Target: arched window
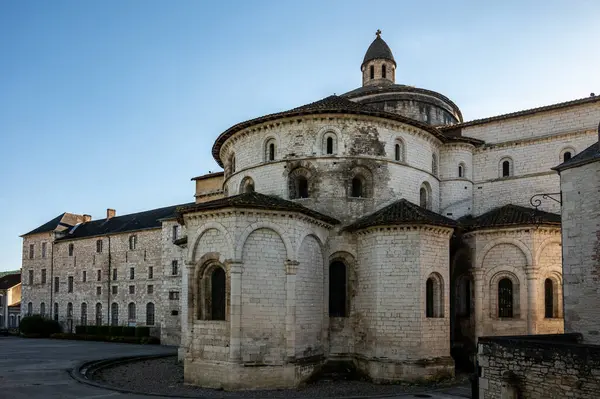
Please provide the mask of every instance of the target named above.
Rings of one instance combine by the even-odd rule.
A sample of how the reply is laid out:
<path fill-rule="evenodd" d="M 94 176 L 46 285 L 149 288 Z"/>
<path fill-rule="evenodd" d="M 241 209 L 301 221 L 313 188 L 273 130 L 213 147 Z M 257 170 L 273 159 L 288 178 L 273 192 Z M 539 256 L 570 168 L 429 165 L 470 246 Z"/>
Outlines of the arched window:
<path fill-rule="evenodd" d="M 374 79 L 374 65 L 371 65 L 370 68 L 370 79 Z"/>
<path fill-rule="evenodd" d="M 323 134 L 321 145 L 321 152 L 326 155 L 333 155 L 337 153 L 338 139 L 337 134 L 333 131 L 328 131 Z"/>
<path fill-rule="evenodd" d="M 118 304 L 116 303 L 112 303 L 111 308 L 111 325 L 116 326 L 118 325 Z"/>
<path fill-rule="evenodd" d="M 439 318 L 444 317 L 443 310 L 443 284 L 441 276 L 436 273 L 432 273 L 426 281 L 426 317 L 431 318 Z"/>
<path fill-rule="evenodd" d="M 435 176 L 439 175 L 438 174 L 438 165 L 437 156 L 436 154 L 432 154 L 432 174 Z"/>
<path fill-rule="evenodd" d="M 395 159 L 396 161 L 400 161 L 401 159 L 401 151 L 400 144 L 396 143 L 398 144 L 395 144 Z"/>
<path fill-rule="evenodd" d="M 240 193 L 251 193 L 255 191 L 254 180 L 250 177 L 247 176 L 242 179 L 240 186 Z"/>
<path fill-rule="evenodd" d="M 101 303 L 97 303 L 96 305 L 95 314 L 95 322 L 96 326 L 101 326 L 102 324 L 103 317 L 102 312 L 102 305 Z"/>
<path fill-rule="evenodd" d="M 212 271 L 211 278 L 211 320 L 225 320 L 226 306 L 226 280 L 225 271 L 221 267 L 217 267 Z"/>
<path fill-rule="evenodd" d="M 131 324 L 135 324 L 136 320 L 136 307 L 135 303 L 132 302 L 128 304 L 128 323 Z"/>
<path fill-rule="evenodd" d="M 544 283 L 545 299 L 545 318 L 551 318 L 556 317 L 556 314 L 554 304 L 554 286 L 553 281 L 549 278 L 547 278 Z"/>
<path fill-rule="evenodd" d="M 27 315 L 30 316 L 32 315 L 33 311 L 33 306 L 32 302 L 29 302 L 27 305 Z"/>
<path fill-rule="evenodd" d="M 236 171 L 236 161 L 235 154 L 232 154 L 230 158 L 230 165 L 231 173 L 235 173 Z"/>
<path fill-rule="evenodd" d="M 271 138 L 266 141 L 265 146 L 265 161 L 270 162 L 268 161 L 273 161 L 275 160 L 276 152 L 276 143 L 274 138 Z"/>
<path fill-rule="evenodd" d="M 571 147 L 563 148 L 560 154 L 560 162 L 565 162 L 569 160 L 576 154 L 575 149 Z"/>
<path fill-rule="evenodd" d="M 68 252 L 69 256 L 73 256 L 74 250 L 74 244 L 70 243 L 68 247 Z"/>
<path fill-rule="evenodd" d="M 359 177 L 354 177 L 352 180 L 352 197 L 360 198 L 364 196 L 363 180 Z"/>
<path fill-rule="evenodd" d="M 155 315 L 154 313 L 155 309 L 154 304 L 150 302 L 146 306 L 146 326 L 150 326 L 154 325 L 155 321 Z"/>
<path fill-rule="evenodd" d="M 40 307 L 40 313 L 41 317 L 45 318 L 44 317 L 46 316 L 46 312 L 45 303 L 43 302 L 41 302 Z"/>
<path fill-rule="evenodd" d="M 465 176 L 465 167 L 464 163 L 459 163 L 458 168 L 458 177 L 460 178 L 464 178 Z"/>
<path fill-rule="evenodd" d="M 432 201 L 431 188 L 427 182 L 424 182 L 421 186 L 419 192 L 419 205 L 423 208 L 430 210 L 431 210 L 432 206 Z"/>
<path fill-rule="evenodd" d="M 512 281 L 508 278 L 504 278 L 499 281 L 498 286 L 498 317 L 503 318 L 513 318 L 513 285 Z"/>
<path fill-rule="evenodd" d="M 54 320 L 57 321 L 58 321 L 59 317 L 59 304 L 55 302 L 54 305 Z"/>
<path fill-rule="evenodd" d="M 73 315 L 73 305 L 70 301 L 67 305 L 67 317 L 68 319 L 72 319 Z"/>
<path fill-rule="evenodd" d="M 347 278 L 346 265 L 340 261 L 336 261 L 331 263 L 329 271 L 329 317 L 347 317 Z"/>
<path fill-rule="evenodd" d="M 80 324 L 84 326 L 87 325 L 87 303 L 82 303 L 81 306 L 80 319 L 81 317 Z"/>
<path fill-rule="evenodd" d="M 386 65 L 382 65 L 382 78 L 386 78 Z"/>
<path fill-rule="evenodd" d="M 500 162 L 500 177 L 509 177 L 514 175 L 513 170 L 513 166 L 512 159 L 508 158 L 503 158 Z"/>
<path fill-rule="evenodd" d="M 309 169 L 303 167 L 299 167 L 290 172 L 288 176 L 288 185 L 289 195 L 290 199 L 309 198 L 311 193 L 310 185 L 311 181 L 311 173 Z"/>

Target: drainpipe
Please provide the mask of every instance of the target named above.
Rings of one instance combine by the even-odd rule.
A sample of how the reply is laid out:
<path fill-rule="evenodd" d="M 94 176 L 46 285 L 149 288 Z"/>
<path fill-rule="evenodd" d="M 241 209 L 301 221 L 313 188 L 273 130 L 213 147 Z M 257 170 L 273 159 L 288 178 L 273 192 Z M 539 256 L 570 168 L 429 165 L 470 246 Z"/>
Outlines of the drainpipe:
<path fill-rule="evenodd" d="M 110 236 L 107 236 L 108 240 L 108 276 L 107 293 L 108 291 L 107 298 L 107 325 L 110 325 L 111 309 L 110 305 L 111 297 L 111 241 Z"/>

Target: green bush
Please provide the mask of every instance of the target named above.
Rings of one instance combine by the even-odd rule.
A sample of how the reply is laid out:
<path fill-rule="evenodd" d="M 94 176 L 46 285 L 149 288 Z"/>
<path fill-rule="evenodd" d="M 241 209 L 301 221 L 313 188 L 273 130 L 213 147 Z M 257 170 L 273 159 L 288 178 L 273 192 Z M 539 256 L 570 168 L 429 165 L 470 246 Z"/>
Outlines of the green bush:
<path fill-rule="evenodd" d="M 148 327 L 136 327 L 135 334 L 136 337 L 149 337 L 150 335 L 150 328 Z"/>
<path fill-rule="evenodd" d="M 136 328 L 134 327 L 123 327 L 122 334 L 123 336 L 128 337 L 135 337 L 136 333 Z"/>
<path fill-rule="evenodd" d="M 21 321 L 19 327 L 19 331 L 25 336 L 31 336 L 38 335 L 42 337 L 48 337 L 53 334 L 61 332 L 61 327 L 59 323 L 53 320 L 46 319 L 39 315 L 33 315 L 31 316 L 25 316 Z"/>
<path fill-rule="evenodd" d="M 86 326 L 85 329 L 85 334 L 88 335 L 97 335 L 98 333 L 98 327 L 96 326 Z"/>
<path fill-rule="evenodd" d="M 109 336 L 110 334 L 110 326 L 98 326 L 97 334 L 100 335 Z"/>
<path fill-rule="evenodd" d="M 110 336 L 123 336 L 123 327 L 121 326 L 110 326 L 109 330 L 110 334 Z"/>
<path fill-rule="evenodd" d="M 85 335 L 86 333 L 86 326 L 76 326 L 75 329 L 75 333 L 79 335 Z"/>

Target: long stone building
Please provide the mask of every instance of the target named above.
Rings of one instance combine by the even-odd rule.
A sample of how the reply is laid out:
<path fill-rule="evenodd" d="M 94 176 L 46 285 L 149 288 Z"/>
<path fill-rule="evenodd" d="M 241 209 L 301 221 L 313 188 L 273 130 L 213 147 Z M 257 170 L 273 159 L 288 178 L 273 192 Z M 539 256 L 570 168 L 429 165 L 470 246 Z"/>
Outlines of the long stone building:
<path fill-rule="evenodd" d="M 433 91 L 396 83 L 396 64 L 393 53 L 378 33 L 361 63 L 362 86 L 345 94 L 236 124 L 217 137 L 211 153 L 224 171 L 195 178 L 195 203 L 134 214 L 93 221 L 85 215 L 65 214 L 23 236 L 23 313 L 51 312 L 60 320 L 83 320 L 82 309 L 86 303 L 86 322 L 149 324 L 155 326 L 164 343 L 180 342 L 180 358 L 184 361 L 186 382 L 225 389 L 296 386 L 327 360 L 350 361 L 377 382 L 432 378 L 453 374 L 455 357 L 473 352 L 478 336 L 553 333 L 563 332 L 561 233 L 559 203 L 530 201 L 535 194 L 559 193 L 559 178 L 550 168 L 573 157 L 596 140 L 595 127 L 600 117 L 600 97 L 596 96 L 464 123 L 460 109 L 448 97 Z"/>

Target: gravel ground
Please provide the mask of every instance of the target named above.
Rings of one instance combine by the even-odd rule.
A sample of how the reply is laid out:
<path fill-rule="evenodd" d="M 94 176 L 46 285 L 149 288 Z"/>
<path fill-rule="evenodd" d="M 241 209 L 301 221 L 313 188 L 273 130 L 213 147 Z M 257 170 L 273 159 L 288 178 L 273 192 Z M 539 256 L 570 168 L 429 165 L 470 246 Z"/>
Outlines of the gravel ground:
<path fill-rule="evenodd" d="M 467 375 L 458 375 L 455 380 L 425 386 L 412 384 L 380 385 L 359 381 L 330 381 L 322 380 L 297 389 L 283 390 L 242 391 L 230 392 L 184 385 L 183 380 L 183 365 L 177 362 L 176 357 L 163 358 L 132 362 L 99 370 L 90 378 L 113 386 L 131 390 L 141 393 L 149 393 L 188 396 L 200 396 L 210 398 L 319 398 L 353 396 L 388 395 L 436 390 L 458 385 L 468 385 Z"/>

